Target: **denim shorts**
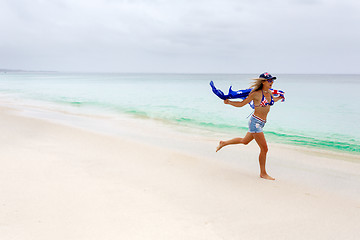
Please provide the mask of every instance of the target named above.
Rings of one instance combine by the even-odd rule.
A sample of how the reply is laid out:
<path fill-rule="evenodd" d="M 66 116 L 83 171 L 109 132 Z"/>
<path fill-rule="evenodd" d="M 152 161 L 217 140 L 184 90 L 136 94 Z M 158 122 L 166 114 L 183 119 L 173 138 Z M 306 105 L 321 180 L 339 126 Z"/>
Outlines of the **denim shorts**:
<path fill-rule="evenodd" d="M 252 133 L 258 133 L 263 132 L 263 129 L 265 125 L 266 121 L 254 115 L 253 114 L 250 118 L 249 123 L 249 132 Z"/>

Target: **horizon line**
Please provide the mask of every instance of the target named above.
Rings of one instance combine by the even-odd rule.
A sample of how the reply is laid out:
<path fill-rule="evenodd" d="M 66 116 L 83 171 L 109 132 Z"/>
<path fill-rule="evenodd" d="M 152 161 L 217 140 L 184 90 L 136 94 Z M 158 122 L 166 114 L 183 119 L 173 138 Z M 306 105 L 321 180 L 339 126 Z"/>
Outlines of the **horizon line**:
<path fill-rule="evenodd" d="M 34 70 L 12 69 L 3 68 L 5 69 L 0 68 L 0 72 L 2 73 L 6 73 L 8 72 L 12 73 L 16 72 L 20 72 L 27 73 L 25 72 L 54 73 L 77 73 L 100 74 L 180 74 L 215 74 L 236 75 L 236 74 L 249 75 L 256 75 L 260 73 L 254 73 L 246 72 L 248 73 L 241 72 L 243 73 L 237 72 L 144 72 L 140 71 L 138 72 L 132 71 L 126 72 L 128 71 L 77 71 L 71 70 L 73 71 L 63 70 Z M 279 72 L 275 74 L 288 75 L 309 75 L 307 74 L 314 75 L 360 75 L 360 73 L 328 73 L 330 72 L 325 73 L 317 72 L 318 73 L 310 72 L 306 73 L 290 72 Z"/>

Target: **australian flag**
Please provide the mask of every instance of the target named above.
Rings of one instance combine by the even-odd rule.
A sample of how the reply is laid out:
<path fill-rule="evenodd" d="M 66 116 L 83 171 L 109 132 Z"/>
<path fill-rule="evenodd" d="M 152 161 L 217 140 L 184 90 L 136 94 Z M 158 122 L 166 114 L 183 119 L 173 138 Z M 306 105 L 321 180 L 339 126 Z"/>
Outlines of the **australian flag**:
<path fill-rule="evenodd" d="M 221 90 L 216 88 L 212 80 L 210 83 L 210 85 L 214 94 L 220 98 L 224 100 L 227 99 L 241 99 L 243 100 L 247 98 L 252 90 L 252 89 L 237 90 L 237 91 L 232 90 L 232 86 L 230 86 L 228 94 L 224 94 Z M 280 101 L 284 102 L 285 100 L 285 92 L 281 90 L 270 89 L 274 97 L 280 97 L 283 99 Z M 249 103 L 252 108 L 254 108 L 254 104 L 252 102 L 250 103 Z M 267 101 L 265 97 L 264 99 L 265 103 L 262 102 L 261 104 L 263 104 L 267 103 Z"/>

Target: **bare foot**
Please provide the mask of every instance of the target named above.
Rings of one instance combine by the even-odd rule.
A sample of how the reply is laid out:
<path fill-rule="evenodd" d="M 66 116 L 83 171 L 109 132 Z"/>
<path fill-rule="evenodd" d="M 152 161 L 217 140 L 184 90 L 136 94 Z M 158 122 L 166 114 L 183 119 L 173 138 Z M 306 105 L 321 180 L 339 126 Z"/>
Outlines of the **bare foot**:
<path fill-rule="evenodd" d="M 218 152 L 221 148 L 225 146 L 225 142 L 224 141 L 220 141 L 218 147 L 216 148 L 216 152 Z"/>
<path fill-rule="evenodd" d="M 260 177 L 267 180 L 274 180 L 276 179 L 272 177 L 267 174 L 260 174 Z"/>

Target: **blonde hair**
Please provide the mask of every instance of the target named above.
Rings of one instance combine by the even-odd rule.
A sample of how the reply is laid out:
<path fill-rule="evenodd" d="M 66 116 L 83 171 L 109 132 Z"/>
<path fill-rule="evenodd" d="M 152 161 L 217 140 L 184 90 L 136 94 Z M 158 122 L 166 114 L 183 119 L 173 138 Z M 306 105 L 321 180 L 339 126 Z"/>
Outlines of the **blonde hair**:
<path fill-rule="evenodd" d="M 251 88 L 253 88 L 251 92 L 252 93 L 258 90 L 262 90 L 263 86 L 263 81 L 266 79 L 253 79 L 254 81 L 250 87 Z"/>

